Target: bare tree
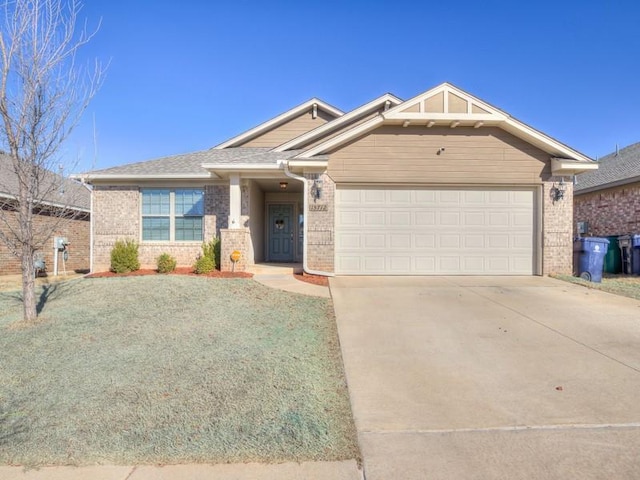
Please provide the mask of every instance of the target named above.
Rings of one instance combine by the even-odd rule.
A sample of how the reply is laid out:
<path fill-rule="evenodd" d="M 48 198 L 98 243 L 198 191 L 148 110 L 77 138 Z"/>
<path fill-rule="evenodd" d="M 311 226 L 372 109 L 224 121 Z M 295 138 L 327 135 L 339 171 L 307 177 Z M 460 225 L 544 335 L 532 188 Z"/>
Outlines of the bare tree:
<path fill-rule="evenodd" d="M 69 164 L 68 160 L 62 158 L 61 148 L 99 87 L 104 75 L 104 68 L 96 61 L 95 65 L 83 66 L 78 64 L 78 50 L 89 42 L 98 29 L 88 33 L 85 25 L 78 30 L 77 21 L 82 5 L 74 0 L 0 0 L 5 20 L 0 20 L 0 148 L 9 158 L 10 174 L 14 175 L 17 190 L 11 204 L 0 210 L 4 226 L 0 239 L 21 259 L 24 321 L 34 321 L 37 316 L 33 256 L 50 239 L 61 222 L 73 216 L 68 197 L 55 196 L 64 183 L 59 176 L 52 174 L 60 164 Z M 57 220 L 44 226 L 34 225 L 34 216 L 45 211 Z"/>

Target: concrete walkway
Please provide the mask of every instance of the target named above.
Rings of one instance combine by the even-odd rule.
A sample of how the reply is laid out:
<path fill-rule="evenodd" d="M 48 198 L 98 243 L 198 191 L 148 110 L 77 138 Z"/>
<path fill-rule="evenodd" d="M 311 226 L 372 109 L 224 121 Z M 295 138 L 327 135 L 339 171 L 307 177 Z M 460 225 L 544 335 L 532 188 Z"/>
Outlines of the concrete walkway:
<path fill-rule="evenodd" d="M 331 297 L 329 287 L 312 284 L 299 280 L 294 277 L 294 273 L 298 273 L 302 272 L 302 264 L 263 263 L 249 266 L 248 271 L 254 274 L 253 279 L 258 282 L 268 287 L 272 288 L 305 295 L 329 298 Z"/>
<path fill-rule="evenodd" d="M 398 478 L 405 480 L 570 479 L 640 479 L 640 302 L 543 277 L 367 277 L 339 277 L 330 280 L 345 368 L 367 480 Z"/>
<path fill-rule="evenodd" d="M 308 283 L 294 278 L 293 274 L 255 274 L 253 278 L 256 281 L 271 288 L 277 289 L 300 294 L 319 297 L 329 298 L 331 297 L 329 287 L 321 286 Z"/>
<path fill-rule="evenodd" d="M 204 465 L 200 464 L 159 466 L 101 466 L 79 467 L 48 467 L 26 470 L 22 467 L 12 467 L 0 466 L 0 479 L 5 480 L 193 480 L 325 480 L 362 480 L 362 474 L 354 460 L 338 462 L 315 462 L 272 464 L 260 464 L 256 463 L 238 464 Z"/>

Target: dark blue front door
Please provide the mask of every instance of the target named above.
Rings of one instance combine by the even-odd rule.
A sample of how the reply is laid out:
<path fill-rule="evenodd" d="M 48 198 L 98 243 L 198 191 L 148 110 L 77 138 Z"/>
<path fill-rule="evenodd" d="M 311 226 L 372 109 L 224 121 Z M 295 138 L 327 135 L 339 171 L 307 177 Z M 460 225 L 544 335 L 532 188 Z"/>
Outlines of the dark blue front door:
<path fill-rule="evenodd" d="M 268 209 L 269 234 L 268 235 L 268 251 L 269 261 L 282 262 L 292 262 L 294 259 L 293 244 L 294 235 L 293 226 L 293 205 L 287 205 L 271 204 Z"/>

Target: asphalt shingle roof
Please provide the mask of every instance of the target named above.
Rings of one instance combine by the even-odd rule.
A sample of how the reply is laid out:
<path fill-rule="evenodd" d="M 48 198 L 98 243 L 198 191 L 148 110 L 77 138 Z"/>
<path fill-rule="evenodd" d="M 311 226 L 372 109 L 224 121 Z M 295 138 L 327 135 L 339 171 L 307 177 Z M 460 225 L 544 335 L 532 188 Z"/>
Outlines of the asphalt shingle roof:
<path fill-rule="evenodd" d="M 279 160 L 285 160 L 296 155 L 300 151 L 273 152 L 268 148 L 253 148 L 239 147 L 241 148 L 213 149 L 165 157 L 157 159 L 134 163 L 88 172 L 91 175 L 189 175 L 208 174 L 207 170 L 203 168 L 202 164 L 208 163 L 224 165 L 244 164 L 267 165 L 277 164 Z"/>
<path fill-rule="evenodd" d="M 601 158 L 598 162 L 599 166 L 597 170 L 584 173 L 577 176 L 577 181 L 575 189 L 577 193 L 584 190 L 600 187 L 606 188 L 607 185 L 622 182 L 636 178 L 640 178 L 640 142 L 638 142 Z"/>
<path fill-rule="evenodd" d="M 41 187 L 41 191 L 45 192 L 39 200 L 52 204 L 73 208 L 88 210 L 90 209 L 90 192 L 87 188 L 76 181 L 64 178 L 53 172 L 46 170 L 40 183 Z M 9 197 L 16 197 L 18 194 L 18 178 L 13 167 L 13 163 L 9 155 L 0 152 L 0 196 Z"/>

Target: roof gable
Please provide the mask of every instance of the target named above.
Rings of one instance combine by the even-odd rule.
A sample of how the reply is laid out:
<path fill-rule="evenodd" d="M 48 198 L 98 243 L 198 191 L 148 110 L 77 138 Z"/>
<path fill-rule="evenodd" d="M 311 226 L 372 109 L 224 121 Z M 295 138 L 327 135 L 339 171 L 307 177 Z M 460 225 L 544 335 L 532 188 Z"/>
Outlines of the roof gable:
<path fill-rule="evenodd" d="M 555 162 L 553 167 L 554 173 L 566 175 L 573 174 L 586 168 L 593 168 L 593 162 L 590 158 L 535 129 L 517 120 L 506 113 L 448 83 L 444 83 L 396 106 L 381 115 L 299 154 L 296 158 L 303 159 L 330 152 L 358 137 L 363 135 L 383 125 L 401 125 L 405 127 L 419 125 L 429 128 L 436 126 L 446 126 L 450 128 L 465 127 L 480 128 L 490 126 L 497 126 L 513 135 L 526 141 L 554 157 L 565 160 L 561 163 Z"/>
<path fill-rule="evenodd" d="M 318 111 L 322 111 L 331 117 L 336 118 L 342 116 L 344 112 L 317 98 L 313 98 L 265 122 L 214 147 L 216 149 L 221 149 L 239 146 L 278 127 L 308 111 L 312 111 L 312 115 L 316 115 Z"/>
<path fill-rule="evenodd" d="M 391 108 L 401 103 L 401 99 L 389 93 L 387 93 L 339 117 L 334 120 L 301 135 L 273 149 L 280 152 L 289 150 L 302 148 L 310 143 L 315 142 L 335 132 L 339 129 L 354 123 L 379 109 L 387 108 Z"/>

